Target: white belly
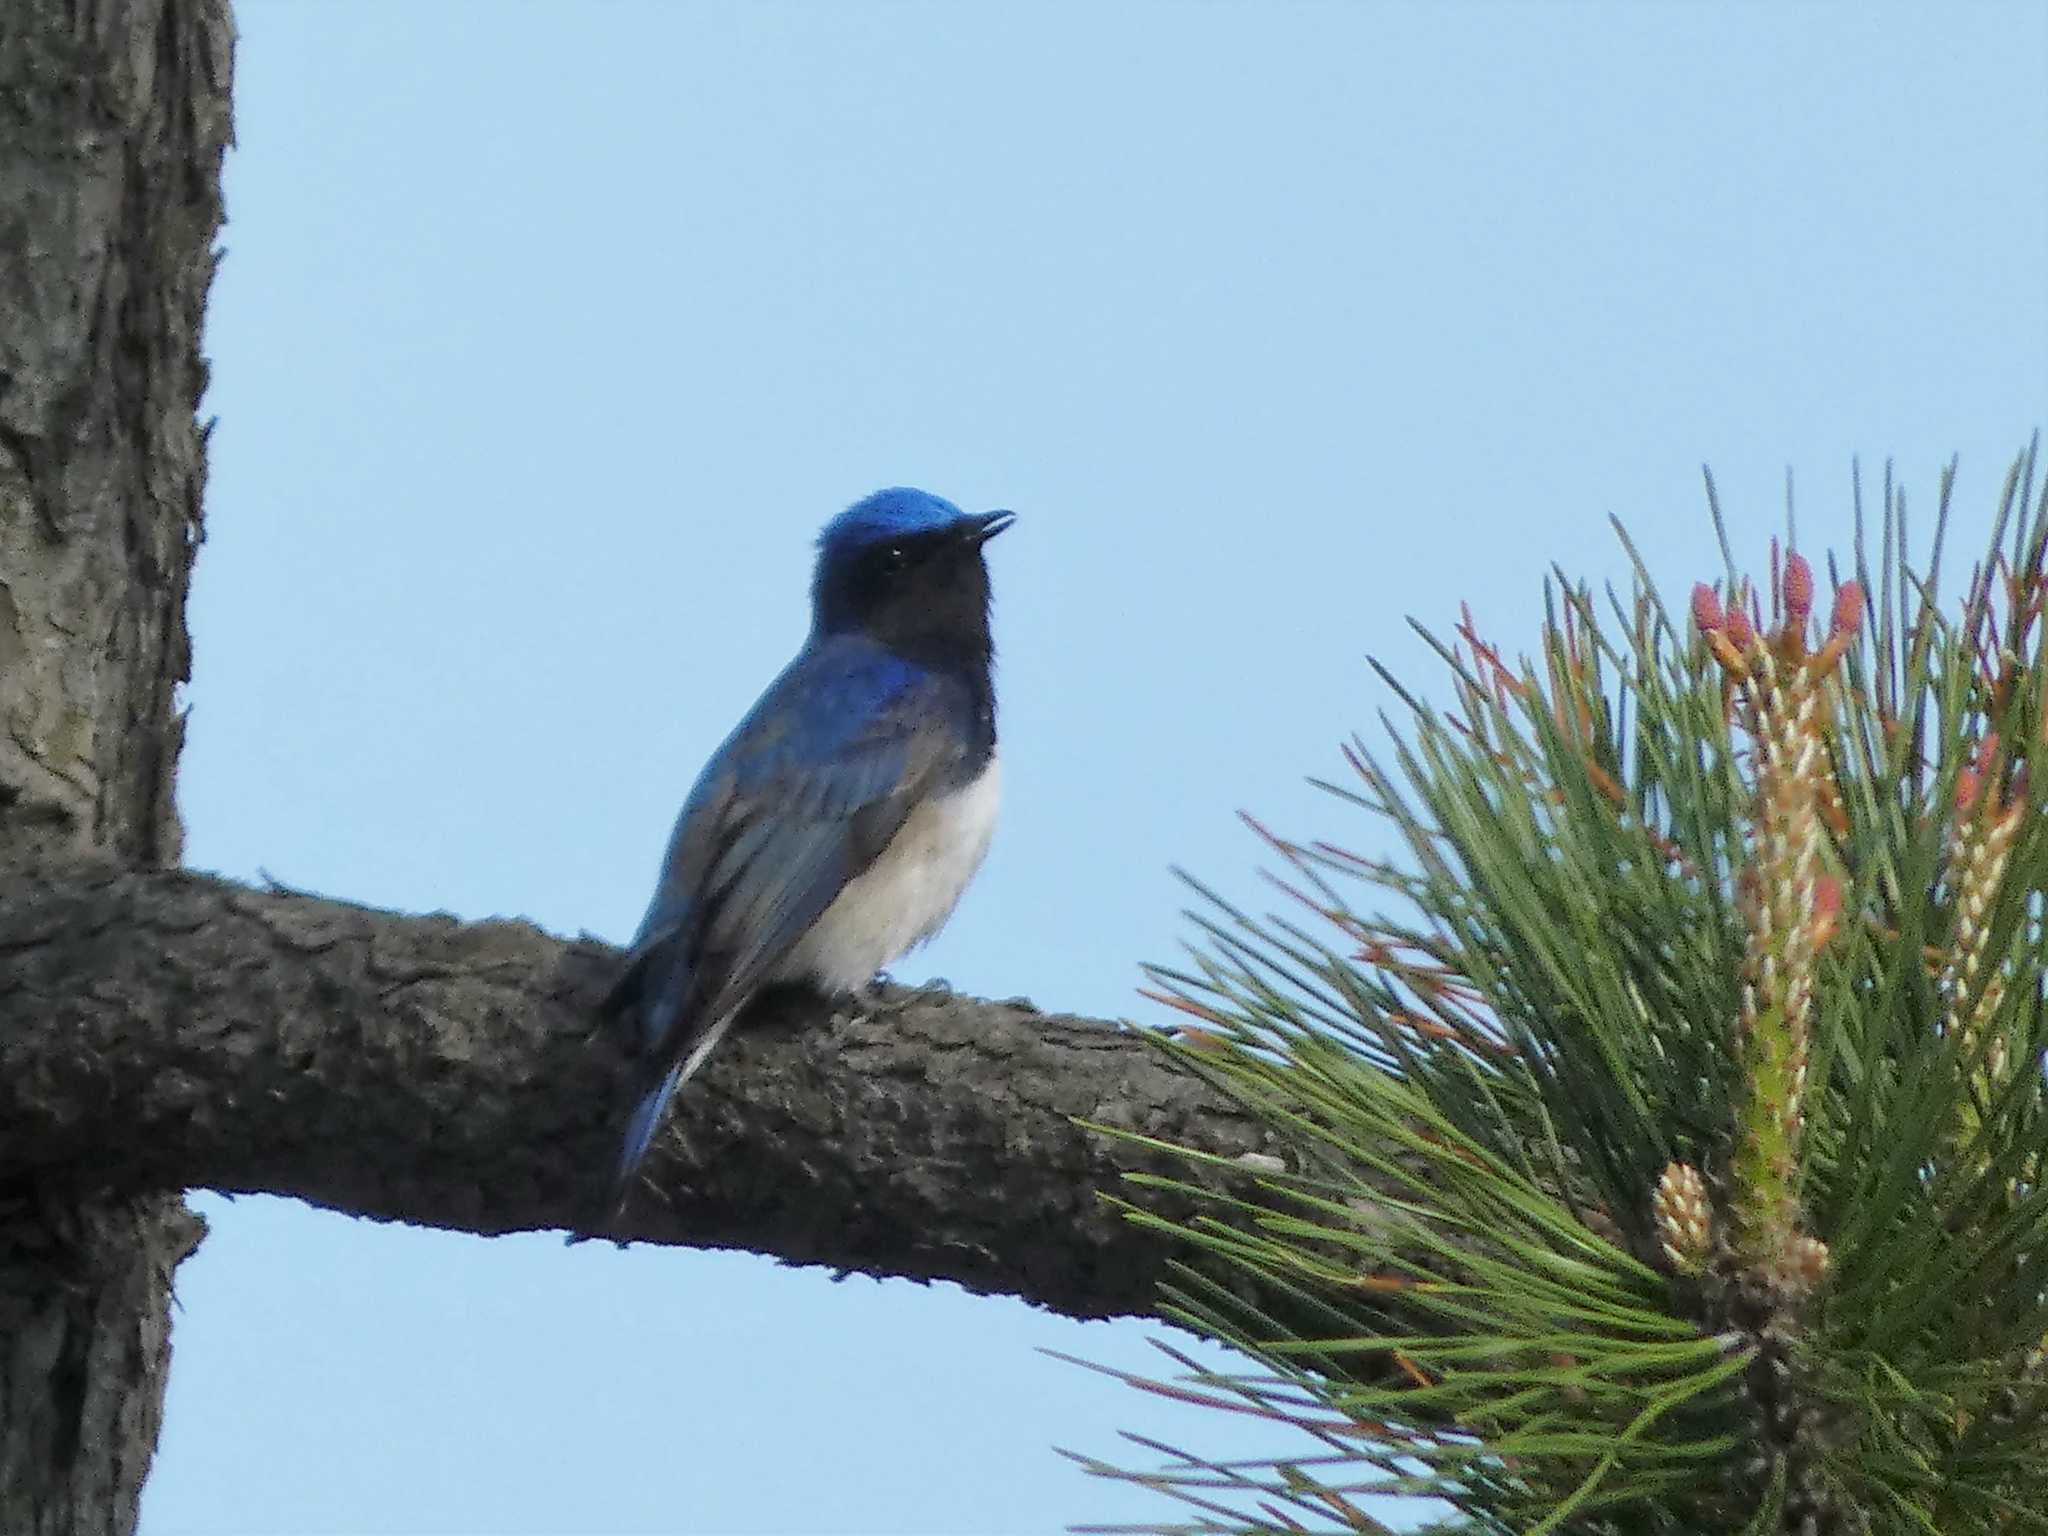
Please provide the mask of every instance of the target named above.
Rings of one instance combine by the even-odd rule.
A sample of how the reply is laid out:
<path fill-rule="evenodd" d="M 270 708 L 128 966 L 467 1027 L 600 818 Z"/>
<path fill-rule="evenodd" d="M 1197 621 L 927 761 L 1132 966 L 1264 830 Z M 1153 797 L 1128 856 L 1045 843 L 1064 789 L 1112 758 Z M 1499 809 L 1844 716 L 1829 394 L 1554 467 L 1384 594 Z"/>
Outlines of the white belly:
<path fill-rule="evenodd" d="M 984 859 L 993 833 L 1000 792 L 1000 759 L 993 753 L 982 775 L 959 791 L 921 804 L 871 866 L 843 889 L 778 969 L 782 978 L 809 978 L 828 990 L 849 990 L 866 984 L 876 973 L 941 929 Z"/>

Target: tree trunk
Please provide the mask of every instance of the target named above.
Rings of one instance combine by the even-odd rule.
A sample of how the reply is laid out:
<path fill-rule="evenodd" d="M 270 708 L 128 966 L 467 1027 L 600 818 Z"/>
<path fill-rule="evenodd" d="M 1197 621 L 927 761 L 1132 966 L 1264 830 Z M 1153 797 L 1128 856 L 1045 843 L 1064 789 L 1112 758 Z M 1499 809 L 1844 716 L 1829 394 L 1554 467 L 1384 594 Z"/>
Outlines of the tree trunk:
<path fill-rule="evenodd" d="M 172 791 L 182 732 L 175 691 L 187 676 L 186 585 L 199 534 L 205 436 L 194 415 L 206 380 L 199 340 L 220 218 L 220 166 L 230 131 L 231 24 L 225 0 L 5 0 L 0 5 L 0 859 L 17 865 L 92 852 L 141 868 L 176 863 L 180 838 Z M 198 1241 L 201 1225 L 177 1195 L 59 1198 L 17 1174 L 0 1182 L 0 1530 L 12 1536 L 133 1531 L 162 1406 L 172 1272 Z"/>

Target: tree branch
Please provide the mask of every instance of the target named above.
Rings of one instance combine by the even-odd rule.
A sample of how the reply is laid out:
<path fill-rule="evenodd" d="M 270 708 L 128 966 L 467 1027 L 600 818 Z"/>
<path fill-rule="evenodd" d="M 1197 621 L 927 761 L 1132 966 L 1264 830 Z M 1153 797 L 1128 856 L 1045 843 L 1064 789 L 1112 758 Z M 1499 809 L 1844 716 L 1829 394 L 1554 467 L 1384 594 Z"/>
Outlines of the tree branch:
<path fill-rule="evenodd" d="M 40 1182 L 129 1191 L 194 1187 L 287 1194 L 345 1212 L 485 1234 L 576 1226 L 586 1219 L 610 1158 L 626 1093 L 621 1052 L 591 1014 L 619 959 L 595 941 L 565 943 L 521 922 L 407 916 L 178 872 L 139 873 L 76 863 L 0 874 L 0 1194 Z M 1234 1157 L 1265 1148 L 1259 1127 L 1131 1034 L 1104 1022 L 1040 1013 L 1030 1005 L 892 988 L 872 1011 L 836 1010 L 797 994 L 766 999 L 681 1097 L 618 1235 L 653 1242 L 752 1249 L 794 1262 L 960 1283 L 1086 1317 L 1148 1311 L 1167 1247 L 1100 1201 L 1129 1168 L 1169 1164 L 1072 1124 L 1077 1116 Z"/>

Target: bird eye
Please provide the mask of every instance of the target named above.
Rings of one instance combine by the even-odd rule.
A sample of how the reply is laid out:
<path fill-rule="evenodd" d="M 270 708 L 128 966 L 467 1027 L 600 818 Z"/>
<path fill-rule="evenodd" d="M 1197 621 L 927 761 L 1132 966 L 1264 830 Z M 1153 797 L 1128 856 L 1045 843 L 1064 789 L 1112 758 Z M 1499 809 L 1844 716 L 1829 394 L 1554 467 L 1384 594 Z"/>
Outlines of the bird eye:
<path fill-rule="evenodd" d="M 907 557 L 905 549 L 901 544 L 888 547 L 885 557 L 885 563 L 890 571 L 901 571 L 907 563 Z"/>

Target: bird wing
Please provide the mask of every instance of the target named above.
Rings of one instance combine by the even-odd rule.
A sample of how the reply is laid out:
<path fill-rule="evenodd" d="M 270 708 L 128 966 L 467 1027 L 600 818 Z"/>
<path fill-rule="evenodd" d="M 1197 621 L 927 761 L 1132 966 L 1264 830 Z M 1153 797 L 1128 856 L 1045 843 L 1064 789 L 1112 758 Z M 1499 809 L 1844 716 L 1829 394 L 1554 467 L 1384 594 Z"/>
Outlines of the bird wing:
<path fill-rule="evenodd" d="M 888 845 L 918 801 L 958 772 L 967 754 L 965 730 L 947 728 L 972 708 L 964 687 L 856 637 L 840 637 L 809 647 L 782 674 L 710 760 L 678 818 L 657 890 L 607 1007 L 627 1023 L 648 1070 L 648 1086 L 630 1123 L 619 1166 L 612 1209 L 637 1169 L 671 1096 L 708 1053 L 732 1019 L 842 890 Z"/>

